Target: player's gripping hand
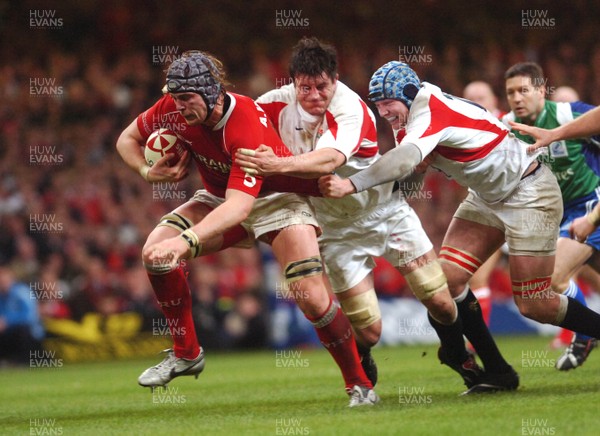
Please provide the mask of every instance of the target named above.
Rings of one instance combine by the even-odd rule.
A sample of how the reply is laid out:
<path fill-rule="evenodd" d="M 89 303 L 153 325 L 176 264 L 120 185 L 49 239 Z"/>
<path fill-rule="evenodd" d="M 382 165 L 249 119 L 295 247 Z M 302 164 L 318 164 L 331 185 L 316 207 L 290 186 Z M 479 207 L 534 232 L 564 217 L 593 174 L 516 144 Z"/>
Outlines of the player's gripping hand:
<path fill-rule="evenodd" d="M 572 221 L 569 227 L 569 231 L 570 237 L 576 241 L 583 243 L 587 240 L 588 236 L 595 231 L 596 227 L 590 220 L 588 216 L 582 216 Z"/>
<path fill-rule="evenodd" d="M 173 165 L 171 167 L 169 163 L 172 158 L 172 154 L 167 154 L 155 162 L 149 169 L 147 173 L 146 180 L 149 182 L 177 182 L 183 179 L 189 175 L 188 166 L 191 157 L 189 151 L 187 150 L 182 154 L 180 159 Z"/>
<path fill-rule="evenodd" d="M 343 198 L 344 196 L 352 194 L 356 192 L 355 187 L 349 179 L 343 179 L 338 176 L 334 174 L 324 176 L 320 177 L 318 181 L 320 191 L 325 197 L 332 198 Z"/>
<path fill-rule="evenodd" d="M 187 243 L 181 237 L 177 236 L 172 238 L 166 239 L 152 245 L 147 249 L 149 253 L 148 257 L 152 264 L 158 266 L 163 267 L 168 266 L 172 269 L 176 268 L 180 260 L 187 258 L 191 255 L 191 251 Z"/>
<path fill-rule="evenodd" d="M 531 153 L 542 147 L 546 147 L 555 141 L 554 134 L 553 130 L 549 130 L 510 121 L 509 123 L 513 129 L 517 130 L 521 134 L 531 136 L 535 141 L 535 143 L 528 146 L 526 152 Z"/>
<path fill-rule="evenodd" d="M 262 143 L 258 148 L 254 150 L 243 148 L 238 149 L 236 152 L 236 162 L 247 174 L 254 175 L 268 176 L 279 172 L 282 161 L 282 157 L 276 155 L 272 148 Z"/>
<path fill-rule="evenodd" d="M 417 165 L 414 169 L 414 173 L 419 174 L 424 174 L 432 163 L 434 159 L 437 154 L 436 152 L 432 152 L 424 158 L 422 162 Z"/>

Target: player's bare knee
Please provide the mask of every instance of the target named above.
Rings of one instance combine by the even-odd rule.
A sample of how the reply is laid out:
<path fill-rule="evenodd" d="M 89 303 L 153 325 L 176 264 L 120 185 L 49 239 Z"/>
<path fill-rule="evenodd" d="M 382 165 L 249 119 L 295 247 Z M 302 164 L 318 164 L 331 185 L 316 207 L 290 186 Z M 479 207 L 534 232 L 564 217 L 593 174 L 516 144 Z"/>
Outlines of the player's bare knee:
<path fill-rule="evenodd" d="M 355 331 L 365 332 L 365 338 L 370 337 L 371 342 L 375 337 L 375 332 L 377 332 L 377 327 L 371 327 L 381 321 L 381 314 L 375 290 L 371 288 L 359 294 L 341 300 L 340 303 L 342 310 L 349 320 Z M 379 324 L 379 331 L 377 337 L 377 341 L 382 330 Z M 370 327 L 371 329 L 367 331 Z"/>
<path fill-rule="evenodd" d="M 298 307 L 307 318 L 313 319 L 317 318 L 322 315 L 323 311 L 327 308 L 324 309 L 323 306 L 314 301 L 302 299 L 295 299 L 296 303 Z"/>
<path fill-rule="evenodd" d="M 448 279 L 447 284 L 450 295 L 454 298 L 460 296 L 464 291 L 467 285 L 469 278 L 468 274 L 464 276 L 456 277 L 456 276 L 451 279 L 452 280 Z"/>
<path fill-rule="evenodd" d="M 526 302 L 521 302 L 521 304 L 517 304 L 517 305 L 522 316 L 535 321 L 539 321 L 538 319 L 540 315 L 540 312 L 538 307 L 534 304 Z"/>
<path fill-rule="evenodd" d="M 147 270 L 152 263 L 151 257 L 153 252 L 154 251 L 150 249 L 155 243 L 159 242 L 159 239 L 150 237 L 152 236 L 151 234 L 145 243 L 142 249 L 142 259 L 143 263 Z"/>
<path fill-rule="evenodd" d="M 547 304 L 547 301 L 545 302 L 541 300 L 536 301 L 534 300 L 525 300 L 521 299 L 521 300 L 517 305 L 521 314 L 525 317 L 534 321 L 542 323 L 553 323 L 556 315 L 550 308 Z"/>
<path fill-rule="evenodd" d="M 151 250 L 149 249 L 151 245 L 147 241 L 146 243 L 142 249 L 142 259 L 143 263 L 146 267 L 148 269 L 147 265 L 151 264 L 150 255 L 151 257 Z"/>
<path fill-rule="evenodd" d="M 150 273 L 159 274 L 169 272 L 172 268 L 169 262 L 165 261 L 166 256 L 156 256 L 151 247 L 163 238 L 174 236 L 190 228 L 193 224 L 189 219 L 178 213 L 170 213 L 163 216 L 152 233 L 148 237 L 142 249 L 142 260 L 145 267 Z M 172 230 L 165 232 L 167 228 Z"/>
<path fill-rule="evenodd" d="M 374 346 L 378 343 L 381 336 L 382 326 L 381 318 L 379 320 L 365 328 L 358 330 L 354 328 L 356 338 L 359 343 L 365 347 L 370 348 Z"/>
<path fill-rule="evenodd" d="M 456 319 L 457 313 L 456 305 L 450 296 L 446 298 L 432 298 L 426 305 L 427 309 L 436 320 L 445 325 L 449 325 L 453 323 Z"/>
<path fill-rule="evenodd" d="M 304 315 L 310 318 L 319 318 L 329 306 L 331 299 L 324 288 L 320 290 L 313 286 L 311 290 L 305 292 L 301 290 L 292 294 L 291 294 L 300 310 L 302 311 Z"/>
<path fill-rule="evenodd" d="M 164 274 L 168 273 L 174 269 L 174 267 L 168 259 L 164 256 L 159 255 L 158 257 L 155 257 L 157 253 L 149 249 L 149 246 L 145 246 L 142 251 L 142 258 L 143 264 L 148 273 L 157 275 Z"/>
<path fill-rule="evenodd" d="M 525 279 L 512 279 L 512 289 L 516 304 L 520 312 L 525 317 L 543 323 L 552 323 L 556 317 L 556 311 L 558 310 L 559 302 L 558 294 L 552 291 L 551 284 L 551 276 L 544 276 L 540 277 L 532 277 Z"/>

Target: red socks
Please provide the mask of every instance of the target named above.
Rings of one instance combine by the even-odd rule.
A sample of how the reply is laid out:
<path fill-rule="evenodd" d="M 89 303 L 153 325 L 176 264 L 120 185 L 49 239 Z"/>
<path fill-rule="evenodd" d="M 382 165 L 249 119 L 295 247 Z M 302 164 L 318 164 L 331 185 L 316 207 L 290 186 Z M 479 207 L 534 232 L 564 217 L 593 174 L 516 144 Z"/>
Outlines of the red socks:
<path fill-rule="evenodd" d="M 308 318 L 314 326 L 318 336 L 321 342 L 332 356 L 341 370 L 345 383 L 346 389 L 350 390 L 353 386 L 358 385 L 372 389 L 373 387 L 363 370 L 358 353 L 350 322 L 339 307 L 330 300 L 329 306 L 323 315 L 315 319 Z"/>
<path fill-rule="evenodd" d="M 178 268 L 165 274 L 156 275 L 147 273 L 162 311 L 166 318 L 174 343 L 174 352 L 176 357 L 189 359 L 193 359 L 197 357 L 200 351 L 193 320 L 192 313 L 192 302 L 190 290 L 184 273 L 182 267 Z"/>
<path fill-rule="evenodd" d="M 183 271 L 180 267 L 165 274 L 148 274 L 159 304 L 167 320 L 174 343 L 175 356 L 180 358 L 193 359 L 197 357 L 200 350 L 194 326 L 192 314 L 192 303 L 191 294 Z M 358 353 L 355 340 L 350 323 L 339 307 L 330 300 L 329 307 L 320 317 L 313 319 L 307 317 L 313 324 L 320 340 L 332 356 L 341 370 L 345 383 L 346 389 L 350 390 L 353 386 L 358 385 L 372 389 L 372 385 L 363 370 Z"/>

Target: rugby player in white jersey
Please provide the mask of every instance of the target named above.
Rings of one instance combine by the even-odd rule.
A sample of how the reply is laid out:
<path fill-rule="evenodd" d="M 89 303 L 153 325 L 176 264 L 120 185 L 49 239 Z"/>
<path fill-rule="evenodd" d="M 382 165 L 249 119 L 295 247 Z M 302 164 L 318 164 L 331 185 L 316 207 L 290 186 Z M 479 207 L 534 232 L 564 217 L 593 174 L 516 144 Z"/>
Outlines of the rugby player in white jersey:
<path fill-rule="evenodd" d="M 461 375 L 469 390 L 479 385 L 473 392 L 488 389 L 481 386 L 483 373 L 466 349 L 462 334 L 461 320 L 431 243 L 415 213 L 390 182 L 341 199 L 311 198 L 323 231 L 320 241 L 321 252 L 328 269 L 328 277 L 344 312 L 353 326 L 365 370 L 374 385 L 377 377 L 376 367 L 369 350 L 379 341 L 382 327 L 381 317 L 373 282 L 374 256 L 384 257 L 403 274 L 416 297 L 427 307 L 430 323 L 444 327 L 439 329 L 443 352 Z M 293 83 L 269 92 L 257 99 L 274 124 L 285 144 L 296 157 L 280 158 L 267 146 L 249 151 L 240 150 L 235 159 L 248 173 L 261 175 L 284 174 L 302 177 L 317 177 L 334 172 L 346 178 L 371 165 L 379 159 L 374 115 L 356 93 L 338 80 L 336 52 L 334 48 L 313 38 L 304 38 L 295 46 L 290 63 L 290 73 Z M 503 389 L 502 385 L 487 390 Z"/>
<path fill-rule="evenodd" d="M 329 197 L 338 198 L 393 180 L 401 179 L 411 174 L 414 168 L 427 157 L 430 164 L 469 189 L 469 194 L 459 207 L 447 231 L 440 254 L 443 269 L 451 292 L 459 307 L 477 302 L 467 284 L 470 277 L 485 260 L 506 241 L 509 249 L 509 262 L 514 300 L 522 315 L 539 322 L 553 324 L 597 338 L 600 334 L 600 316 L 574 299 L 552 291 L 551 283 L 559 224 L 562 216 L 562 203 L 560 189 L 550 169 L 536 161 L 537 153 L 527 153 L 528 145 L 520 141 L 497 119 L 487 111 L 471 102 L 444 93 L 436 86 L 419 80 L 415 72 L 406 64 L 393 61 L 382 66 L 371 78 L 369 99 L 374 101 L 380 114 L 391 122 L 395 130 L 404 130 L 405 134 L 397 147 L 367 169 L 344 179 L 331 175 L 323 177 L 320 182 L 322 192 Z M 484 362 L 486 373 L 488 368 L 484 353 L 493 341 L 483 322 L 473 322 L 461 311 L 465 332 Z M 477 344 L 470 335 L 480 335 L 485 341 Z"/>

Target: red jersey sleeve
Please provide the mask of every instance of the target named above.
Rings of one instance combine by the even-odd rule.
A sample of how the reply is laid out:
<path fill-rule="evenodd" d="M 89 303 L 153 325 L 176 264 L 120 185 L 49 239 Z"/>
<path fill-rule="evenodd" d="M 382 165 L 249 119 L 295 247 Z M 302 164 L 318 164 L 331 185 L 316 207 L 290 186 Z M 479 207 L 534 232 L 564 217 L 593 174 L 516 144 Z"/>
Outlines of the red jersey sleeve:
<path fill-rule="evenodd" d="M 235 106 L 227 122 L 223 128 L 223 151 L 232 158 L 231 168 L 227 188 L 242 191 L 257 197 L 262 187 L 263 181 L 263 176 L 252 176 L 245 173 L 233 158 L 238 149 L 243 148 L 254 150 L 262 144 L 272 144 L 272 135 L 277 136 L 262 109 L 250 98 L 235 94 Z"/>
<path fill-rule="evenodd" d="M 256 149 L 263 143 L 272 148 L 278 156 L 293 156 L 280 138 L 262 107 L 250 99 L 236 95 L 236 104 L 246 109 L 238 111 L 237 117 L 232 116 L 225 128 L 225 150 L 233 157 L 238 148 Z M 266 178 L 248 176 L 234 161 L 232 165 L 228 188 L 241 190 L 245 192 L 258 194 L 262 186 L 262 192 L 292 192 L 305 195 L 321 196 L 316 178 L 312 180 L 280 175 L 271 176 Z"/>

